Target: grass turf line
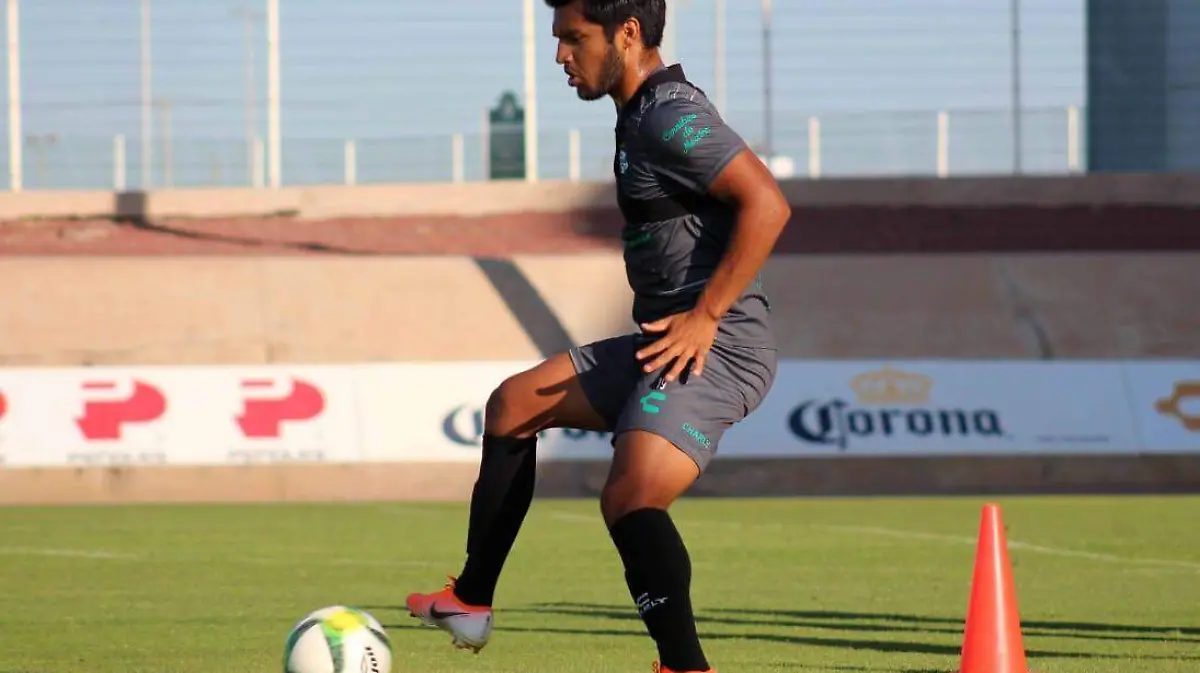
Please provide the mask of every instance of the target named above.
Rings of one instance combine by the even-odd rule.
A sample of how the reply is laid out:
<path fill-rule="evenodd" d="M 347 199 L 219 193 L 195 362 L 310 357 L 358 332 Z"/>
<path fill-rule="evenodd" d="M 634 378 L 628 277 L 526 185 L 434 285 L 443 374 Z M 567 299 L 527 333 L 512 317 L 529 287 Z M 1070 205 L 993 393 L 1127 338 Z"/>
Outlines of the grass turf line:
<path fill-rule="evenodd" d="M 418 628 L 401 606 L 408 591 L 435 589 L 462 564 L 466 504 L 386 504 L 12 508 L 0 510 L 1 673 L 184 673 L 280 671 L 283 639 L 293 623 L 310 610 L 337 602 L 366 607 L 389 628 L 395 647 L 395 673 L 648 671 L 655 652 L 626 592 L 619 563 L 593 502 L 538 500 L 506 569 L 497 594 L 497 632 L 479 656 L 453 650 L 440 631 Z M 708 657 L 722 673 L 770 671 L 917 673 L 956 669 L 982 498 L 908 499 L 685 500 L 672 510 L 692 553 L 696 610 Z M 1200 663 L 1200 497 L 1048 497 L 1002 499 L 1031 668 L 1043 673 L 1191 673 Z"/>

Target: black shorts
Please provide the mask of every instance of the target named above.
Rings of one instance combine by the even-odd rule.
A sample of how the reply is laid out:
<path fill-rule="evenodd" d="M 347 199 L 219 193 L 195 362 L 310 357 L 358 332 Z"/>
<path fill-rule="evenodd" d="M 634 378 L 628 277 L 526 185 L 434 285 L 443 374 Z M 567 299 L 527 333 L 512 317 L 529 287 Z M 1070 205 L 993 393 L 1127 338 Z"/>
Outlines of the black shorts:
<path fill-rule="evenodd" d="M 724 432 L 759 406 L 772 386 L 777 370 L 777 352 L 772 349 L 740 347 L 714 343 L 701 376 L 684 376 L 672 382 L 665 382 L 662 377 L 666 370 L 645 374 L 636 358 L 636 351 L 651 341 L 641 334 L 629 334 L 597 341 L 571 349 L 569 353 L 582 387 L 592 406 L 604 419 L 615 440 L 623 431 L 644 430 L 664 437 L 693 459 L 702 472 L 715 454 Z"/>

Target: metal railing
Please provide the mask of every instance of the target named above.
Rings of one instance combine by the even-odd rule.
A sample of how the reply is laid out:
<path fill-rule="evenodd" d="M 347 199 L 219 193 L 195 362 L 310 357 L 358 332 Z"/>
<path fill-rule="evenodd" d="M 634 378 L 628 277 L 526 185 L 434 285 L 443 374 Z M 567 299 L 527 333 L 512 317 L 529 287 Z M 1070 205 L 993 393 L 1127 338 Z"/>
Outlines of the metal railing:
<path fill-rule="evenodd" d="M 949 110 L 896 113 L 854 113 L 813 116 L 796 113 L 777 115 L 774 146 L 778 158 L 772 162 L 780 177 L 907 176 L 1004 175 L 1016 172 L 1011 143 L 1011 116 L 1008 110 Z M 486 178 L 486 138 L 481 131 L 466 133 L 401 137 L 327 138 L 283 138 L 282 183 L 296 185 L 479 181 Z M 26 137 L 25 187 L 33 189 L 129 189 L 139 185 L 141 166 L 131 142 L 125 137 L 66 136 Z M 152 184 L 164 187 L 267 187 L 265 143 L 260 140 L 247 147 L 244 138 L 174 137 L 168 133 L 154 157 Z M 1022 174 L 1059 174 L 1083 172 L 1085 151 L 1081 107 L 1028 109 L 1023 112 Z M 537 133 L 541 180 L 611 180 L 613 141 L 610 127 L 544 128 Z M 744 134 L 751 146 L 758 148 L 757 130 L 750 123 Z"/>
<path fill-rule="evenodd" d="M 8 189 L 114 189 L 482 180 L 490 147 L 478 115 L 503 90 L 518 92 L 528 122 L 527 163 L 539 179 L 610 180 L 612 153 L 611 106 L 579 107 L 554 62 L 549 10 L 534 0 L 463 0 L 467 5 L 363 0 L 340 5 L 269 0 L 230 0 L 230 6 L 172 0 L 82 3 L 77 0 L 5 0 L 8 46 L 7 185 Z M 730 3 L 719 0 L 671 0 L 666 55 L 686 63 L 691 77 L 711 92 L 726 117 L 757 150 L 770 150 L 774 169 L 798 177 L 1060 173 L 1086 170 L 1083 70 L 1084 14 L 1076 5 L 1035 5 L 1015 13 L 1023 0 L 991 0 L 967 5 L 878 4 L 852 0 L 821 6 L 798 3 Z"/>

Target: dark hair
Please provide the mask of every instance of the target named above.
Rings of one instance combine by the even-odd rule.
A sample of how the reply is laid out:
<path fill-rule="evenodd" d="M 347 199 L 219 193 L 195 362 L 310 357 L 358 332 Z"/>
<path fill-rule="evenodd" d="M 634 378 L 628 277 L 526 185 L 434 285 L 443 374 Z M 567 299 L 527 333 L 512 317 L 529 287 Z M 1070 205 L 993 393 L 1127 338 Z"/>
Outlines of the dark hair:
<path fill-rule="evenodd" d="M 611 40 L 619 26 L 629 19 L 636 19 L 640 25 L 643 46 L 650 48 L 660 47 L 666 18 L 666 0 L 544 0 L 550 8 L 559 8 L 567 6 L 576 1 L 580 2 L 584 18 L 588 21 L 602 26 L 607 37 Z"/>

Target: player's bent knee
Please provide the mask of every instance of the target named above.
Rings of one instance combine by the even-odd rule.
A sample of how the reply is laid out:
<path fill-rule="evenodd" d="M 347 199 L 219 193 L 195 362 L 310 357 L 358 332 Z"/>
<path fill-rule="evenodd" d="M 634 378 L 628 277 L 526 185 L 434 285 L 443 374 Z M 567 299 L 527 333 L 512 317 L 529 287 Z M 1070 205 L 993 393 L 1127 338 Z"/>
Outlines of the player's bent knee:
<path fill-rule="evenodd" d="M 619 483 L 605 485 L 601 495 L 600 504 L 602 517 L 607 527 L 612 527 L 616 522 L 629 513 L 642 509 L 669 509 L 674 499 L 673 494 L 668 494 L 640 489 L 623 488 Z"/>
<path fill-rule="evenodd" d="M 491 393 L 485 407 L 485 434 L 518 438 L 531 437 L 544 430 L 557 427 L 574 427 L 591 430 L 607 429 L 607 422 L 593 410 L 577 379 L 572 361 L 566 354 L 550 358 L 533 368 L 510 376 L 500 383 Z"/>
<path fill-rule="evenodd" d="M 545 386 L 540 382 L 544 374 L 537 369 L 532 369 L 509 376 L 492 391 L 485 407 L 485 433 L 493 435 L 520 438 L 532 437 L 541 431 L 553 427 L 556 421 L 553 409 L 554 402 L 551 396 L 541 394 L 539 389 Z"/>
<path fill-rule="evenodd" d="M 529 402 L 525 399 L 527 387 L 521 381 L 522 373 L 509 377 L 499 384 L 490 394 L 485 407 L 485 431 L 488 435 L 522 438 L 534 436 L 540 429 L 534 421 L 533 414 L 528 412 Z"/>

